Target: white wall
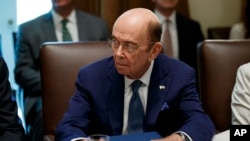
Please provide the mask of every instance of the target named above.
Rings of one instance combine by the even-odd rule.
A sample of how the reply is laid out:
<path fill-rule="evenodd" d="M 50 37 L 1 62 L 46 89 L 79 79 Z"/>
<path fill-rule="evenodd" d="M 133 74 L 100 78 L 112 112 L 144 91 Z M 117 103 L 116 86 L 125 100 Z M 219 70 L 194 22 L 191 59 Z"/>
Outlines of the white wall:
<path fill-rule="evenodd" d="M 13 89 L 17 89 L 17 84 L 15 83 L 14 76 L 15 59 L 14 56 L 14 47 L 12 34 L 17 28 L 18 24 L 20 24 L 26 21 L 34 18 L 44 13 L 48 12 L 51 8 L 51 1 L 49 0 L 1 0 L 0 9 L 0 32 L 2 40 L 2 50 L 3 56 L 8 66 L 10 76 L 9 77 L 10 82 Z M 18 6 L 16 5 L 19 4 Z"/>
<path fill-rule="evenodd" d="M 240 21 L 241 15 L 242 10 L 241 7 L 243 1 L 241 0 L 188 0 L 189 3 L 190 17 L 200 22 L 200 23 L 202 27 L 203 33 L 207 38 L 207 28 L 210 27 L 227 26 L 231 26 L 235 23 L 239 21 Z"/>
<path fill-rule="evenodd" d="M 17 25 L 21 24 L 22 23 L 33 19 L 45 13 L 49 12 L 52 6 L 51 5 L 51 0 L 16 0 L 17 2 Z"/>
<path fill-rule="evenodd" d="M 4 1 L 2 0 L 0 6 L 0 32 L 2 39 L 2 46 L 3 56 L 8 66 L 9 71 L 10 73 L 9 78 L 12 88 L 16 89 L 17 86 L 16 86 L 13 73 L 14 67 L 14 55 L 13 42 L 12 33 L 16 28 L 16 0 L 6 0 Z M 12 24 L 11 22 L 12 20 Z"/>

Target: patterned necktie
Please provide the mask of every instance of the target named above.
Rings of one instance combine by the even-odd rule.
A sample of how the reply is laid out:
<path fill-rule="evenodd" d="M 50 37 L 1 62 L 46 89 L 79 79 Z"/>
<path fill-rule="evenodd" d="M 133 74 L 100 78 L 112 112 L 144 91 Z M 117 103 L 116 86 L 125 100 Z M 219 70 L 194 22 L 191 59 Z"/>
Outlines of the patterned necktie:
<path fill-rule="evenodd" d="M 143 132 L 143 128 L 144 118 L 145 118 L 143 105 L 139 95 L 138 90 L 140 86 L 143 83 L 139 80 L 137 80 L 133 82 L 131 86 L 132 86 L 132 96 L 130 102 L 129 108 L 128 123 L 128 133 L 139 133 Z"/>
<path fill-rule="evenodd" d="M 72 38 L 69 31 L 67 27 L 67 23 L 70 22 L 66 19 L 64 19 L 61 21 L 62 25 L 62 40 L 65 41 L 72 41 Z"/>
<path fill-rule="evenodd" d="M 172 44 L 170 33 L 169 26 L 171 23 L 172 22 L 168 19 L 164 22 L 166 22 L 165 25 L 166 23 L 166 28 L 163 33 L 163 49 L 165 54 L 170 57 L 173 57 L 173 53 Z"/>

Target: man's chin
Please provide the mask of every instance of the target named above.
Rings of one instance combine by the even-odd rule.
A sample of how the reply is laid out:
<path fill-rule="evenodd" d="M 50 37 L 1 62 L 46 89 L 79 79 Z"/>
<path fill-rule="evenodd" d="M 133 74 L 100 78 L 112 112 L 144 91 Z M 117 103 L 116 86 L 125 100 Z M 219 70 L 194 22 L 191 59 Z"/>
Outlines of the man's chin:
<path fill-rule="evenodd" d="M 117 69 L 118 73 L 122 75 L 126 75 L 125 71 L 122 69 Z"/>

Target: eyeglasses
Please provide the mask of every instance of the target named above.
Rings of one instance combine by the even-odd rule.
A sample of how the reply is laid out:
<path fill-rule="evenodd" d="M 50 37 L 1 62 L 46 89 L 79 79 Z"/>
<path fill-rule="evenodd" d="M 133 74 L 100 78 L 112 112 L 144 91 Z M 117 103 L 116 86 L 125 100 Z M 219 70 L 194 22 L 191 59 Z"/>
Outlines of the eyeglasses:
<path fill-rule="evenodd" d="M 125 52 L 132 53 L 137 49 L 139 48 L 139 45 L 135 44 L 136 43 L 126 42 L 121 44 L 118 40 L 114 39 L 115 38 L 110 38 L 108 41 L 109 45 L 113 50 L 117 50 L 118 49 L 120 45 L 122 45 L 122 48 Z M 156 42 L 150 42 L 148 43 L 146 44 L 148 45 L 152 45 Z"/>

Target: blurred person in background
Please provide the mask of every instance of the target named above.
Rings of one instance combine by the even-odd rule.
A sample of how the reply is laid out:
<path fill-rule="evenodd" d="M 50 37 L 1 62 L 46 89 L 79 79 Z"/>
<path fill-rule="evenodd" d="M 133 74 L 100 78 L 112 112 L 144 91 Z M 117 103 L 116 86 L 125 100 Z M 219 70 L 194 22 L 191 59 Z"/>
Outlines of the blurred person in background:
<path fill-rule="evenodd" d="M 249 39 L 250 37 L 250 0 L 246 0 L 245 11 L 243 20 L 235 24 L 231 27 L 230 32 L 229 38 L 232 39 Z"/>
<path fill-rule="evenodd" d="M 182 61 L 186 63 L 192 67 L 197 71 L 197 55 L 196 51 L 197 45 L 200 42 L 204 40 L 204 38 L 203 34 L 201 30 L 200 24 L 196 21 L 182 15 L 176 11 L 176 8 L 179 2 L 179 0 L 151 0 L 154 4 L 154 11 L 155 13 L 158 17 L 162 26 L 163 32 L 161 37 L 161 41 L 163 42 L 163 52 L 169 56 Z M 166 40 L 164 34 L 164 33 L 168 28 L 170 36 L 170 42 L 172 43 L 168 43 L 164 44 L 164 40 Z M 168 55 L 168 48 L 172 48 L 172 53 Z"/>
<path fill-rule="evenodd" d="M 15 75 L 15 79 L 17 83 L 23 89 L 25 102 L 24 111 L 25 118 L 27 130 L 28 135 L 31 141 L 41 141 L 43 137 L 42 121 L 42 117 L 41 90 L 41 84 L 39 58 L 39 52 L 41 44 L 45 42 L 53 42 L 57 41 L 61 42 L 66 41 L 94 41 L 107 40 L 110 35 L 109 34 L 108 28 L 104 20 L 99 17 L 94 16 L 82 11 L 76 10 L 74 7 L 74 0 L 51 0 L 52 4 L 52 8 L 51 11 L 32 20 L 22 24 L 19 27 L 17 35 L 17 45 L 16 66 L 14 71 Z"/>

